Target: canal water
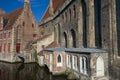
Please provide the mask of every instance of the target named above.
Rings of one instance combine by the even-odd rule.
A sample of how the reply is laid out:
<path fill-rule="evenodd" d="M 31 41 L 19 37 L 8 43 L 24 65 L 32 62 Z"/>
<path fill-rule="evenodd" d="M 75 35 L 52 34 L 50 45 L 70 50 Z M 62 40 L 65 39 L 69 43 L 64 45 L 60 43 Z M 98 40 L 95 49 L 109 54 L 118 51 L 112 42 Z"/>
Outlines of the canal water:
<path fill-rule="evenodd" d="M 21 63 L 16 63 L 12 64 L 3 62 L 0 62 L 0 80 L 67 80 L 67 77 L 65 76 L 53 76 L 52 73 L 50 73 L 48 68 L 46 67 L 40 67 L 38 64 L 34 63 L 25 64 Z"/>

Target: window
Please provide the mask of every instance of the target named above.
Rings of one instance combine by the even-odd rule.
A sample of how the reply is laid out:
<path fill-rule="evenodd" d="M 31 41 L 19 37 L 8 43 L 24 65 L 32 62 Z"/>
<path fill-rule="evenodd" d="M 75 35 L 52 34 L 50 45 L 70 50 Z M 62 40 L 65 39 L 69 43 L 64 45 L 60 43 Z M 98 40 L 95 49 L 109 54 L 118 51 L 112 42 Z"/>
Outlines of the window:
<path fill-rule="evenodd" d="M 87 58 L 88 57 L 80 57 L 80 72 L 84 74 L 87 74 L 88 65 Z"/>
<path fill-rule="evenodd" d="M 102 57 L 100 55 L 97 59 L 96 64 L 96 76 L 104 76 L 104 61 Z"/>
<path fill-rule="evenodd" d="M 76 45 L 76 37 L 75 32 L 72 28 L 71 32 L 72 40 L 72 47 L 74 47 L 75 49 Z"/>
<path fill-rule="evenodd" d="M 67 12 L 65 12 L 65 19 L 67 23 Z"/>
<path fill-rule="evenodd" d="M 77 62 L 78 64 L 77 57 L 78 56 L 72 56 L 72 62 L 73 64 L 72 65 L 74 70 L 78 70 L 78 67 L 77 64 L 78 66 Z"/>
<path fill-rule="evenodd" d="M 19 53 L 20 53 L 21 43 L 17 43 L 16 46 L 16 52 Z"/>
<path fill-rule="evenodd" d="M 61 56 L 59 54 L 58 59 L 58 63 L 61 63 Z"/>
<path fill-rule="evenodd" d="M 71 22 L 71 9 L 69 9 L 69 14 L 70 20 Z"/>
<path fill-rule="evenodd" d="M 22 25 L 25 26 L 25 22 L 24 21 Z"/>
<path fill-rule="evenodd" d="M 10 52 L 11 45 L 12 44 L 8 43 L 8 52 Z"/>
<path fill-rule="evenodd" d="M 4 33 L 4 38 L 6 38 L 6 33 Z"/>
<path fill-rule="evenodd" d="M 76 6 L 74 4 L 73 9 L 74 13 L 72 14 L 74 14 L 74 18 L 76 18 Z"/>
<path fill-rule="evenodd" d="M 102 46 L 101 32 L 101 0 L 94 0 L 94 4 L 95 8 L 94 6 L 95 19 L 95 43 L 96 47 L 101 48 Z"/>
<path fill-rule="evenodd" d="M 67 55 L 67 67 L 71 68 L 71 59 L 70 55 Z"/>
<path fill-rule="evenodd" d="M 67 35 L 64 31 L 63 36 L 64 34 L 64 41 L 63 39 L 64 43 L 63 44 L 65 45 L 63 46 L 67 48 Z"/>
<path fill-rule="evenodd" d="M 82 13 L 83 25 L 83 46 L 86 47 L 87 47 L 87 9 L 86 4 L 84 0 L 81 0 L 82 8 Z"/>
<path fill-rule="evenodd" d="M 118 56 L 120 56 L 120 1 L 118 0 L 116 0 L 116 12 L 117 24 L 117 37 L 118 39 L 117 38 L 118 50 Z"/>
<path fill-rule="evenodd" d="M 8 36 L 9 39 L 11 35 L 11 34 L 9 31 Z"/>
<path fill-rule="evenodd" d="M 57 67 L 61 67 L 62 65 L 62 56 L 59 54 L 57 57 Z"/>
<path fill-rule="evenodd" d="M 32 28 L 34 28 L 34 24 L 32 24 Z"/>
<path fill-rule="evenodd" d="M 33 34 L 34 41 L 35 40 L 37 39 L 37 34 Z"/>

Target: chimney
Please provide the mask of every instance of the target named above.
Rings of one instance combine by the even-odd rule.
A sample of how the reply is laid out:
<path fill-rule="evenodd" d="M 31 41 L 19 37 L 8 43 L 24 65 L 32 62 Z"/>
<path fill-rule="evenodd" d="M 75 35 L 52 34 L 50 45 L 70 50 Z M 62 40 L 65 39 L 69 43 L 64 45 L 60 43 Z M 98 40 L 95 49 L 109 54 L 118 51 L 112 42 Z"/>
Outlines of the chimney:
<path fill-rule="evenodd" d="M 53 6 L 54 0 L 50 0 L 49 12 L 52 16 L 54 12 L 54 10 Z"/>
<path fill-rule="evenodd" d="M 5 14 L 5 10 L 4 12 L 1 8 L 0 11 L 0 30 L 4 29 L 3 28 L 3 19 L 4 21 L 3 17 Z"/>

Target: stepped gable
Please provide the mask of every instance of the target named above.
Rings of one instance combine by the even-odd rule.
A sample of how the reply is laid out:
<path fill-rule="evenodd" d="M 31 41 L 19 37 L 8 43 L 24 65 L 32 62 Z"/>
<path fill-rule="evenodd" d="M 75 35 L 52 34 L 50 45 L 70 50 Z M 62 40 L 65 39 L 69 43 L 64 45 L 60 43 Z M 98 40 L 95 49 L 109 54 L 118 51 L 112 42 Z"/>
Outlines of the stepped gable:
<path fill-rule="evenodd" d="M 66 0 L 54 0 L 53 3 L 53 13 L 54 13 L 63 5 Z M 50 4 L 46 11 L 41 21 L 43 21 L 48 18 L 50 17 Z"/>
<path fill-rule="evenodd" d="M 12 29 L 12 26 L 18 18 L 21 13 L 22 13 L 23 9 L 23 8 L 24 7 L 20 8 L 10 13 L 5 15 L 4 18 L 4 30 L 7 30 Z"/>

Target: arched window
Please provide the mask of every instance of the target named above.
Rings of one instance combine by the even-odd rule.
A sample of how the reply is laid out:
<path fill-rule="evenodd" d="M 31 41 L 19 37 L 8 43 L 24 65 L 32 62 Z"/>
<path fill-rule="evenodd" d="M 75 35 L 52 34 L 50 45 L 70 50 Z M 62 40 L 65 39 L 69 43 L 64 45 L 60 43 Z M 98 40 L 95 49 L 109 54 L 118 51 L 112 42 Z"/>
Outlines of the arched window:
<path fill-rule="evenodd" d="M 72 56 L 72 63 L 73 69 L 78 70 L 78 63 L 77 56 Z"/>
<path fill-rule="evenodd" d="M 74 14 L 74 18 L 76 18 L 76 6 L 74 4 L 73 9 L 74 12 L 72 13 Z"/>
<path fill-rule="evenodd" d="M 95 20 L 95 43 L 96 47 L 100 47 L 99 48 L 102 46 L 101 33 L 101 0 L 94 0 L 94 8 L 95 18 L 94 16 Z"/>
<path fill-rule="evenodd" d="M 102 57 L 98 57 L 96 65 L 96 76 L 104 76 L 104 62 Z"/>
<path fill-rule="evenodd" d="M 87 47 L 87 9 L 86 4 L 84 0 L 81 0 L 82 8 L 82 13 L 83 25 L 83 46 L 86 47 Z"/>
<path fill-rule="evenodd" d="M 71 68 L 71 56 L 69 55 L 67 55 L 67 67 Z"/>
<path fill-rule="evenodd" d="M 87 57 L 80 57 L 80 72 L 86 74 L 88 73 L 88 62 Z"/>
<path fill-rule="evenodd" d="M 64 47 L 68 48 L 67 47 L 67 35 L 64 31 L 63 36 L 64 34 Z"/>
<path fill-rule="evenodd" d="M 60 53 L 57 57 L 57 67 L 61 67 L 62 65 L 62 55 Z"/>
<path fill-rule="evenodd" d="M 117 38 L 118 42 L 117 40 L 118 48 L 118 56 L 120 56 L 120 0 L 116 0 L 116 13 L 117 17 L 116 15 L 117 21 Z"/>
<path fill-rule="evenodd" d="M 71 22 L 71 9 L 69 9 L 69 16 Z"/>
<path fill-rule="evenodd" d="M 58 63 L 61 63 L 61 57 L 62 56 L 58 55 Z"/>
<path fill-rule="evenodd" d="M 67 12 L 65 12 L 65 19 L 67 23 Z"/>
<path fill-rule="evenodd" d="M 76 35 L 74 30 L 72 28 L 71 30 L 72 42 L 72 47 L 74 47 L 75 49 L 76 45 Z"/>

